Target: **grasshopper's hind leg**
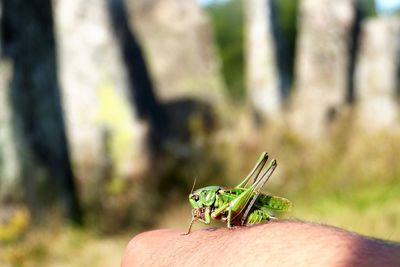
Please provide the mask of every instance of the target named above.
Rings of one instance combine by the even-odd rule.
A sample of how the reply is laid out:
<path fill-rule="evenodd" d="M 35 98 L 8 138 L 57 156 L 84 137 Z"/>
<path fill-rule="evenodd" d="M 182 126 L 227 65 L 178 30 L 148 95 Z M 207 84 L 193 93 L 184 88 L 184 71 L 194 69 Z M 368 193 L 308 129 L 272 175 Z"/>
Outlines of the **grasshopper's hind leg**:
<path fill-rule="evenodd" d="M 256 173 L 255 177 L 254 178 L 254 182 L 256 181 L 267 160 L 268 160 L 268 156 L 267 152 L 263 152 L 258 160 L 256 164 L 251 171 L 241 183 L 236 186 L 236 188 L 245 187 L 253 175 Z"/>
<path fill-rule="evenodd" d="M 270 163 L 266 170 L 263 173 L 259 179 L 252 185 L 253 189 L 254 195 L 252 199 L 242 217 L 241 221 L 241 225 L 244 225 L 249 213 L 251 210 L 260 193 L 261 190 L 269 179 L 277 166 L 276 160 L 274 158 Z"/>

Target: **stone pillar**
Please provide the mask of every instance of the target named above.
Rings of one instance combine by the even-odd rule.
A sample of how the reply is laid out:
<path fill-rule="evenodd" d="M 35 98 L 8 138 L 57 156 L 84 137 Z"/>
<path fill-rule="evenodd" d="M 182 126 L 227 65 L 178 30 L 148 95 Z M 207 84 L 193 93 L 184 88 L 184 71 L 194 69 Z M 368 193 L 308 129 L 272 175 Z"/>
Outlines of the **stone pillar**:
<path fill-rule="evenodd" d="M 246 15 L 246 69 L 247 89 L 251 103 L 255 110 L 265 117 L 271 118 L 279 112 L 281 108 L 281 101 L 279 89 L 279 77 L 277 61 L 277 54 L 275 48 L 275 43 L 273 33 L 273 28 L 271 16 L 271 0 L 249 0 L 244 2 Z"/>
<path fill-rule="evenodd" d="M 2 52 L 2 44 L 1 40 L 2 34 L 0 26 L 0 202 L 5 199 L 18 192 L 21 185 L 20 167 L 18 163 L 17 154 L 16 142 L 12 125 L 11 110 L 9 103 L 9 87 L 11 72 L 10 63 L 1 58 Z M 2 4 L 0 1 L 0 23 L 2 20 Z"/>
<path fill-rule="evenodd" d="M 21 197 L 21 176 L 20 169 L 21 167 L 18 160 L 16 140 L 14 130 L 12 126 L 13 121 L 12 118 L 12 114 L 9 102 L 10 87 L 9 86 L 11 73 L 11 69 L 8 61 L 1 61 L 0 64 L 0 202 L 5 199 Z"/>
<path fill-rule="evenodd" d="M 144 135 L 144 126 L 139 123 L 135 115 L 135 111 L 129 101 L 129 86 L 125 67 L 119 52 L 117 42 L 111 29 L 106 0 L 91 0 L 77 1 L 61 0 L 55 2 L 55 13 L 58 53 L 59 71 L 69 144 L 71 151 L 74 171 L 79 179 L 90 179 L 100 175 L 108 175 L 105 169 L 112 166 L 113 177 L 125 177 L 137 174 L 142 167 L 143 161 L 146 157 L 143 153 Z"/>
<path fill-rule="evenodd" d="M 16 141 L 16 153 L 20 167 L 20 171 L 22 182 L 20 186 L 24 200 L 28 203 L 35 219 L 43 219 L 51 207 L 59 204 L 67 218 L 75 222 L 79 222 L 81 218 L 80 207 L 77 197 L 75 183 L 71 168 L 61 101 L 57 67 L 56 45 L 54 31 L 52 0 L 12 1 L 2 1 L 2 27 L 4 31 L 2 37 L 2 58 L 11 61 L 10 81 L 7 86 L 7 107 L 9 107 L 12 120 L 13 137 Z M 30 25 L 22 28 L 21 25 Z"/>
<path fill-rule="evenodd" d="M 355 87 L 355 95 L 357 103 L 357 113 L 358 125 L 363 129 L 369 131 L 374 131 L 384 129 L 392 129 L 398 125 L 399 113 L 398 98 L 400 90 L 399 86 L 400 54 L 400 17 L 389 17 L 373 18 L 364 22 L 362 26 L 361 45 L 356 66 Z"/>
<path fill-rule="evenodd" d="M 356 13 L 356 8 L 353 0 L 338 0 L 334 1 L 326 0 L 315 1 L 311 0 L 302 0 L 300 6 L 298 40 L 296 53 L 297 57 L 295 69 L 296 86 L 292 101 L 291 126 L 301 136 L 307 138 L 320 137 L 326 133 L 326 127 L 345 102 L 348 88 L 350 50 L 352 39 L 352 31 Z"/>
<path fill-rule="evenodd" d="M 224 104 L 224 86 L 220 70 L 220 63 L 216 55 L 212 33 L 207 18 L 195 0 L 140 0 L 127 2 L 133 15 L 132 23 L 140 36 L 155 86 L 155 95 L 162 102 L 185 98 L 189 98 L 219 106 Z"/>

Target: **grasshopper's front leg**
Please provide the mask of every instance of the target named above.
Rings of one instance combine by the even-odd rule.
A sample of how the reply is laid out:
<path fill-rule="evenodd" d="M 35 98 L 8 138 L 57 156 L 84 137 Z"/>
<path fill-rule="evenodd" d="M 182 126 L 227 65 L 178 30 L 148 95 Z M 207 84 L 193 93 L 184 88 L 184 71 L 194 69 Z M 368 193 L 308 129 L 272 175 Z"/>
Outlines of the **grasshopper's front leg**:
<path fill-rule="evenodd" d="M 203 218 L 199 218 L 198 220 L 208 225 L 210 224 L 211 220 L 211 209 L 208 207 L 207 207 L 204 212 L 204 220 Z"/>
<path fill-rule="evenodd" d="M 230 228 L 231 228 L 232 210 L 230 203 L 227 203 L 225 204 L 211 213 L 211 217 L 212 219 L 216 219 L 219 215 L 228 211 L 228 215 L 226 219 L 227 219 L 227 227 Z"/>
<path fill-rule="evenodd" d="M 190 233 L 193 223 L 197 220 L 198 220 L 208 225 L 210 224 L 211 220 L 211 211 L 209 207 L 207 207 L 203 212 L 200 210 L 195 210 L 197 209 L 192 210 L 192 219 L 189 225 L 188 230 L 182 235 L 187 235 Z M 204 218 L 200 217 L 203 216 Z"/>

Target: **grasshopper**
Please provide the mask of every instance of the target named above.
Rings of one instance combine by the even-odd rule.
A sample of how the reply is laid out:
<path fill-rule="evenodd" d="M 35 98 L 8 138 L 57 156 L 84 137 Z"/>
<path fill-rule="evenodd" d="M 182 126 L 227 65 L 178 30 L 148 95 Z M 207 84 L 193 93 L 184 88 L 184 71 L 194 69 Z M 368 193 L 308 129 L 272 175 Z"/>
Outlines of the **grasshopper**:
<path fill-rule="evenodd" d="M 239 226 L 259 224 L 265 223 L 272 219 L 276 219 L 273 214 L 280 212 L 285 212 L 290 210 L 292 203 L 287 199 L 281 197 L 264 194 L 261 190 L 272 174 L 277 166 L 276 159 L 271 160 L 265 170 L 263 170 L 268 160 L 268 154 L 263 152 L 254 167 L 244 180 L 233 188 L 217 186 L 209 186 L 198 189 L 193 192 L 194 184 L 192 190 L 189 196 L 189 201 L 192 207 L 192 218 L 188 229 L 185 235 L 189 234 L 193 223 L 198 220 L 206 224 L 210 224 L 211 220 L 226 222 L 228 228 Z M 253 183 L 248 187 L 247 184 L 254 175 Z"/>

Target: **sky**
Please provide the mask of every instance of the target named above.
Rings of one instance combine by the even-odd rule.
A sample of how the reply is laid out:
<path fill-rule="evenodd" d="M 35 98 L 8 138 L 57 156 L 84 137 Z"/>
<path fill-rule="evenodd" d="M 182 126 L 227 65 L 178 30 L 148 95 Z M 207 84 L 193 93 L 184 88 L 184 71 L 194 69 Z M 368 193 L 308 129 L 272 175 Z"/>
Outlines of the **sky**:
<path fill-rule="evenodd" d="M 394 9 L 399 9 L 400 7 L 400 0 L 376 0 L 376 6 L 378 13 L 383 14 L 387 13 Z"/>
<path fill-rule="evenodd" d="M 392 10 L 397 8 L 398 10 L 400 7 L 400 0 L 375 0 L 376 2 L 376 7 L 379 14 L 383 14 L 390 13 Z M 204 6 L 212 2 L 225 2 L 229 0 L 196 0 L 198 1 L 200 5 Z"/>
<path fill-rule="evenodd" d="M 228 0 L 196 0 L 198 1 L 200 5 L 204 6 L 212 2 L 225 2 Z"/>

